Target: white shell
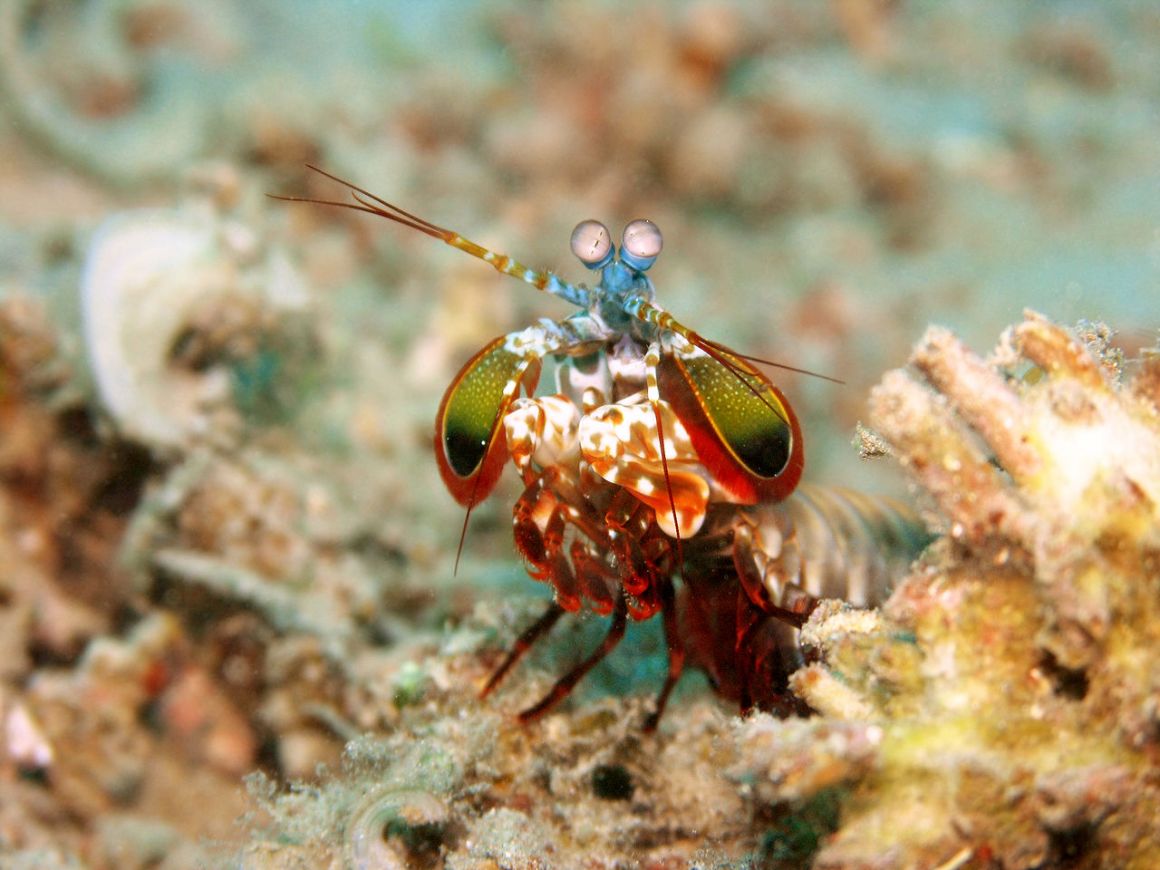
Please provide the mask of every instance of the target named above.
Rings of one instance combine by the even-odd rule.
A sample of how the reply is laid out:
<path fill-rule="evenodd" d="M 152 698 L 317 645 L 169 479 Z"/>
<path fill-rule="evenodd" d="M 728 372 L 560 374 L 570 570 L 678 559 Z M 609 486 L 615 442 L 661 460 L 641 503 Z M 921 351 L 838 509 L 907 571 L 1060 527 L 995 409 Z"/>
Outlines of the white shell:
<path fill-rule="evenodd" d="M 219 370 L 195 371 L 172 364 L 172 352 L 195 312 L 216 301 L 224 305 L 239 299 L 300 308 L 306 299 L 299 278 L 284 256 L 259 255 L 257 238 L 247 227 L 221 220 L 211 213 L 189 209 L 126 212 L 109 219 L 97 230 L 88 252 L 81 282 L 83 329 L 89 361 L 100 399 L 125 436 L 156 447 L 175 447 L 210 428 L 209 412 L 229 408 L 230 386 L 226 372 Z"/>

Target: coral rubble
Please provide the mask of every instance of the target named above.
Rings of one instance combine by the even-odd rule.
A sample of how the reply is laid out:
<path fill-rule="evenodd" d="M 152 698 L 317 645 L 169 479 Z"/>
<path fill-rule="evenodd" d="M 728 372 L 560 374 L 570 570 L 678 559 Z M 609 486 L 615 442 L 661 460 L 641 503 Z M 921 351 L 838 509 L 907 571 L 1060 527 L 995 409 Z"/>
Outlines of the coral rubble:
<path fill-rule="evenodd" d="M 900 370 L 887 375 L 872 397 L 872 420 L 928 494 L 947 534 L 884 607 L 885 622 L 854 630 L 823 613 L 806 629 L 825 652 L 825 662 L 795 674 L 795 686 L 812 705 L 839 717 L 878 722 L 884 728 L 877 768 L 855 786 L 843 808 L 842 828 L 816 858 L 819 867 L 936 866 L 957 856 L 971 866 L 1154 866 L 1160 859 L 1160 793 L 1156 778 L 1160 673 L 1151 654 L 1160 637 L 1160 358 L 1148 354 L 1123 376 L 1115 353 L 1093 347 L 1031 312 L 1022 323 L 1008 331 L 991 361 L 983 361 L 943 329 L 930 329 L 910 360 L 917 377 Z"/>

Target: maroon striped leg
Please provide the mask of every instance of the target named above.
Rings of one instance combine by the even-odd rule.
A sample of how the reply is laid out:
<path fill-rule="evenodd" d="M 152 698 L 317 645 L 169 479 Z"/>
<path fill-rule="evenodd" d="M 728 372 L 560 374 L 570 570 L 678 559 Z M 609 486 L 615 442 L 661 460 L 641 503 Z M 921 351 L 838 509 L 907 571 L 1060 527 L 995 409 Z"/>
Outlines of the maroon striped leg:
<path fill-rule="evenodd" d="M 627 598 L 622 590 L 617 597 L 611 625 L 605 639 L 597 650 L 561 677 L 544 698 L 533 706 L 521 712 L 517 717 L 522 724 L 527 724 L 540 718 L 565 698 L 585 675 L 617 646 L 625 633 L 627 620 Z"/>
<path fill-rule="evenodd" d="M 559 604 L 552 602 L 543 614 L 521 634 L 500 665 L 491 675 L 480 694 L 480 698 L 486 698 L 508 672 L 527 652 L 536 641 L 549 632 L 565 611 Z"/>
<path fill-rule="evenodd" d="M 668 673 L 657 700 L 654 712 L 648 716 L 643 727 L 647 734 L 656 730 L 671 693 L 683 671 L 686 654 L 678 623 L 674 586 L 671 578 L 665 577 L 658 585 L 669 665 Z"/>

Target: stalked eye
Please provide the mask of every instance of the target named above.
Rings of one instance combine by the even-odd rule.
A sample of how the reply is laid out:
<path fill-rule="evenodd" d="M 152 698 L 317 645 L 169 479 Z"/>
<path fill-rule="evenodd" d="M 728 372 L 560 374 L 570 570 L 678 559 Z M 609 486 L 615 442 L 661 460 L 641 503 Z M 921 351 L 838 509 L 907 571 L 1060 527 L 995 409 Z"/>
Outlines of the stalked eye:
<path fill-rule="evenodd" d="M 625 228 L 622 241 L 621 260 L 638 271 L 645 271 L 654 263 L 663 246 L 663 237 L 658 227 L 647 219 L 638 219 L 629 223 Z"/>
<path fill-rule="evenodd" d="M 595 220 L 586 220 L 579 223 L 573 231 L 571 238 L 571 251 L 589 269 L 602 269 L 613 257 L 613 250 L 610 233 L 606 226 Z"/>

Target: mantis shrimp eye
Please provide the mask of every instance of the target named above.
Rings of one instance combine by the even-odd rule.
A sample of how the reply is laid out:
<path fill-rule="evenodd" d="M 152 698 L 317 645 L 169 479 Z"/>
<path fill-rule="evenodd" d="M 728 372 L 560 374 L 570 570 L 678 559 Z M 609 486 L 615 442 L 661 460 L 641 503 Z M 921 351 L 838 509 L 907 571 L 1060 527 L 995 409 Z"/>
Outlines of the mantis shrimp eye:
<path fill-rule="evenodd" d="M 613 250 L 610 233 L 606 226 L 595 220 L 586 220 L 579 223 L 573 231 L 570 244 L 573 254 L 589 269 L 602 269 L 613 257 Z"/>
<path fill-rule="evenodd" d="M 658 227 L 650 221 L 645 219 L 632 220 L 625 228 L 622 239 L 621 260 L 639 271 L 645 271 L 654 263 L 663 246 L 663 237 Z"/>

